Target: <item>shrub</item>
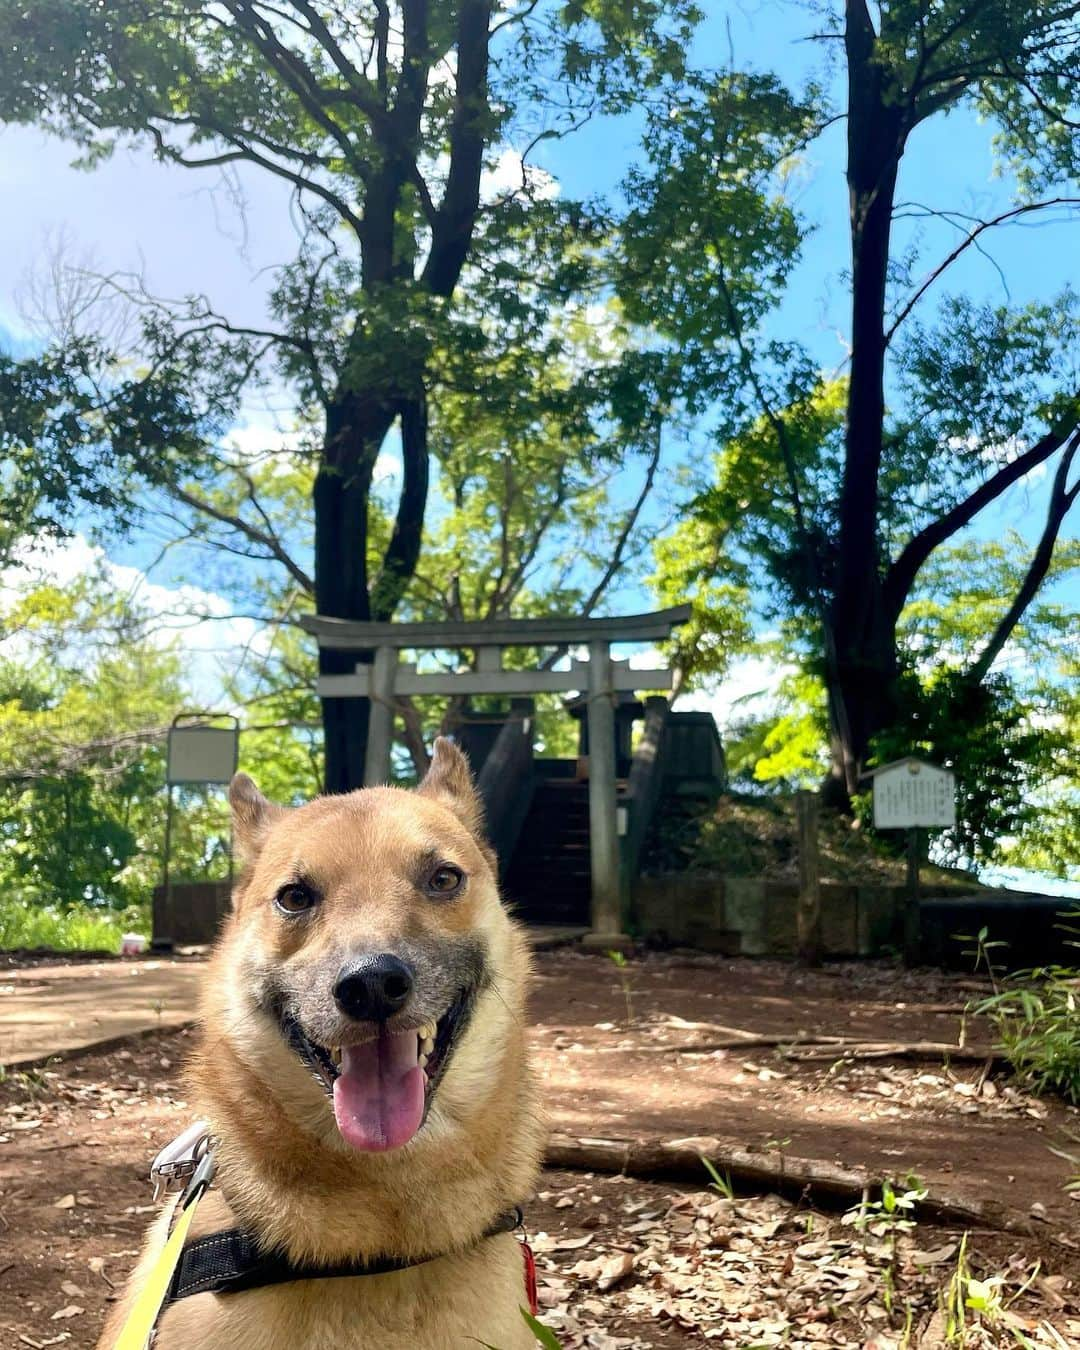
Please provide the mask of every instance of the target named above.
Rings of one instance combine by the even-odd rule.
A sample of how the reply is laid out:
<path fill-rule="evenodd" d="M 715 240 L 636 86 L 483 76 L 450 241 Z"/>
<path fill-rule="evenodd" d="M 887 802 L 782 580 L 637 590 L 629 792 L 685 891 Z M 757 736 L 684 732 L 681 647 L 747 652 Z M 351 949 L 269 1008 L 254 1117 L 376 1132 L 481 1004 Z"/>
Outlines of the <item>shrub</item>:
<path fill-rule="evenodd" d="M 135 907 L 120 911 L 78 906 L 68 908 L 27 902 L 19 896 L 5 896 L 0 899 L 0 950 L 43 947 L 59 950 L 94 950 L 119 951 L 121 935 L 128 930 L 148 932 L 147 914 Z"/>

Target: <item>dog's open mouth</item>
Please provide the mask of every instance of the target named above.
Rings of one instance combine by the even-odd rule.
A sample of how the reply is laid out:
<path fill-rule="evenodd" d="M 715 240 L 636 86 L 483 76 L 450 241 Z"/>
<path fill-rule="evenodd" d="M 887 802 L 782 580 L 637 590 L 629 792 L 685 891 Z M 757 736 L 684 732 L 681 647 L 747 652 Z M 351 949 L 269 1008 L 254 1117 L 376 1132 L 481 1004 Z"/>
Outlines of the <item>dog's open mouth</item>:
<path fill-rule="evenodd" d="M 430 1102 L 471 1014 L 475 990 L 463 990 L 442 1017 L 417 1028 L 395 1032 L 384 1026 L 363 1044 L 340 1047 L 324 1047 L 309 1039 L 295 1017 L 283 1008 L 277 1015 L 284 1037 L 332 1099 L 336 1122 L 344 1140 L 359 1151 L 383 1151 L 400 1147 L 414 1137 L 424 1123 Z"/>

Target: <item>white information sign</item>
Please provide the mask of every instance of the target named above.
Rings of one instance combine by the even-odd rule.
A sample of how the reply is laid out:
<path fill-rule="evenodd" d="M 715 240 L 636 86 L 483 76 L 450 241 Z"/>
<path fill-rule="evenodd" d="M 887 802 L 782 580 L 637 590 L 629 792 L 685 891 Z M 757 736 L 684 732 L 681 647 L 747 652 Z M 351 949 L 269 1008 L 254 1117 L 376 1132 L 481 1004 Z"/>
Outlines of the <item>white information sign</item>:
<path fill-rule="evenodd" d="M 172 784 L 192 783 L 211 784 L 224 784 L 230 782 L 236 770 L 238 735 L 236 728 L 194 727 L 171 727 L 168 740 L 167 783 Z"/>
<path fill-rule="evenodd" d="M 880 829 L 906 829 L 922 827 L 952 827 L 956 823 L 955 776 L 952 772 L 910 757 L 873 770 L 874 826 Z"/>

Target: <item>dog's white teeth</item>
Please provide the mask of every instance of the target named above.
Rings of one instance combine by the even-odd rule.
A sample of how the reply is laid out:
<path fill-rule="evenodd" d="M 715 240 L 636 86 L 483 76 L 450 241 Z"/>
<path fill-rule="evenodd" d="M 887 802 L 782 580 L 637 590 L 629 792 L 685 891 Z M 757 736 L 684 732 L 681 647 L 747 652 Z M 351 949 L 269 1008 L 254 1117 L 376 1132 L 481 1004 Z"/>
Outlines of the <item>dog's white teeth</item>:
<path fill-rule="evenodd" d="M 420 1039 L 419 1048 L 422 1061 L 429 1057 L 434 1049 L 434 1039 L 430 1036 L 425 1036 Z"/>
<path fill-rule="evenodd" d="M 430 1022 L 418 1028 L 418 1036 L 421 1042 L 434 1039 L 436 1028 L 435 1022 Z"/>
<path fill-rule="evenodd" d="M 429 1058 L 429 1053 L 420 1053 L 418 1057 L 418 1062 L 421 1068 L 426 1069 Z"/>
<path fill-rule="evenodd" d="M 340 1067 L 342 1058 L 342 1052 L 340 1047 L 332 1047 L 330 1051 L 330 1057 L 335 1066 Z"/>

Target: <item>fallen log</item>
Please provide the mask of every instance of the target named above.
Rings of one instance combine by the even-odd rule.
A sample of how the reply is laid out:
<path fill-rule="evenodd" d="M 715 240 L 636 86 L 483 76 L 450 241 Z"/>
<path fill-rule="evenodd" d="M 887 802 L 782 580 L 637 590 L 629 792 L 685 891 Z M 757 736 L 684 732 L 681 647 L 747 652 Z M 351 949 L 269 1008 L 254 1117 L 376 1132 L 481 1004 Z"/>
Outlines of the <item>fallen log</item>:
<path fill-rule="evenodd" d="M 760 1152 L 735 1148 L 712 1136 L 700 1136 L 668 1140 L 657 1138 L 580 1138 L 554 1133 L 547 1144 L 546 1167 L 632 1176 L 644 1180 L 680 1181 L 708 1185 L 708 1175 L 702 1160 L 706 1159 L 738 1190 L 749 1192 L 774 1191 L 794 1199 L 813 1201 L 825 1207 L 847 1209 L 880 1198 L 883 1177 L 863 1168 L 846 1169 L 826 1162 L 793 1156 L 779 1150 Z M 1054 1237 L 1043 1223 L 1037 1223 L 1025 1214 L 993 1200 L 975 1201 L 945 1194 L 930 1194 L 917 1205 L 916 1218 L 951 1226 L 982 1228 L 1024 1235 L 1073 1250 L 1077 1244 Z"/>
<path fill-rule="evenodd" d="M 783 1057 L 799 1062 L 830 1061 L 842 1059 L 876 1059 L 891 1058 L 934 1062 L 947 1058 L 958 1062 L 983 1064 L 989 1057 L 996 1066 L 1008 1063 L 1003 1056 L 984 1049 L 939 1042 L 869 1042 L 837 1037 L 809 1037 L 802 1039 L 785 1036 L 759 1036 L 748 1039 L 721 1038 L 716 1040 L 657 1046 L 635 1047 L 634 1053 L 662 1054 L 679 1053 L 701 1054 L 721 1050 L 744 1048 L 776 1048 Z"/>
<path fill-rule="evenodd" d="M 804 1039 L 787 1035 L 759 1035 L 748 1034 L 737 1037 L 726 1037 L 706 1042 L 695 1042 L 680 1044 L 651 1045 L 635 1047 L 634 1053 L 660 1054 L 665 1053 L 704 1053 L 719 1049 L 746 1048 L 773 1048 L 799 1045 L 809 1047 L 831 1046 L 840 1047 L 858 1043 L 839 1037 L 808 1036 Z"/>
<path fill-rule="evenodd" d="M 727 1036 L 744 1040 L 753 1040 L 759 1033 L 712 1022 L 687 1020 L 672 1014 L 659 1016 L 652 1026 L 664 1029 L 711 1032 L 721 1036 Z"/>
<path fill-rule="evenodd" d="M 839 1048 L 831 1047 L 803 1046 L 792 1043 L 780 1052 L 788 1059 L 809 1062 L 842 1058 L 861 1059 L 904 1059 L 920 1061 L 935 1061 L 947 1059 L 957 1062 L 983 1064 L 989 1059 L 993 1065 L 1008 1063 L 1004 1056 L 986 1049 L 939 1042 L 850 1042 Z"/>

